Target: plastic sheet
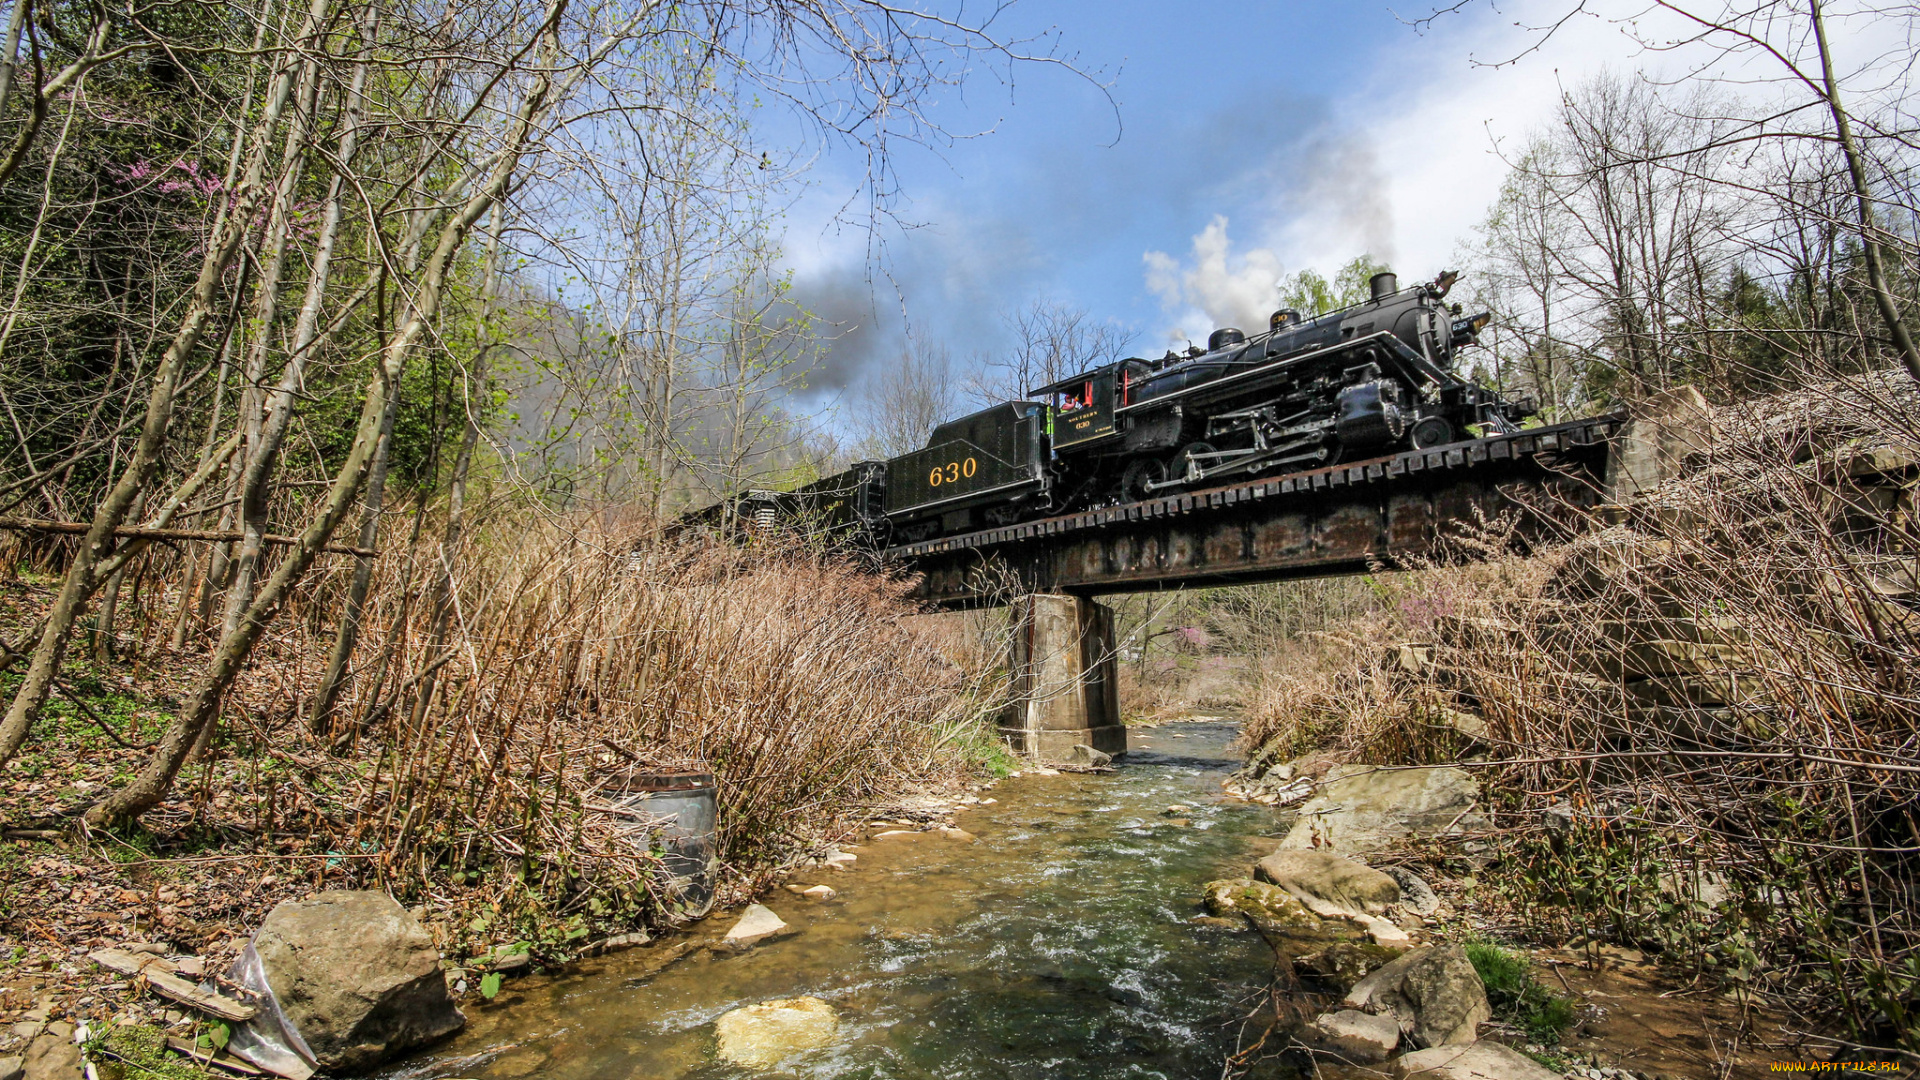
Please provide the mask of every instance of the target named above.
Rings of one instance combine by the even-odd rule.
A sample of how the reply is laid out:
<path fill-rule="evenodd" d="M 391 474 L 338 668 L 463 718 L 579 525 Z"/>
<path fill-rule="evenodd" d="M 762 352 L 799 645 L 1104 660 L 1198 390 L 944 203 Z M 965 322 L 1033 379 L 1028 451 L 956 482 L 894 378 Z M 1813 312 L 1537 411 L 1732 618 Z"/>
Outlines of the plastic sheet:
<path fill-rule="evenodd" d="M 229 971 L 229 979 L 257 995 L 254 1017 L 232 1029 L 226 1050 L 259 1067 L 294 1080 L 306 1080 L 319 1069 L 314 1055 L 280 1005 L 270 985 L 261 961 L 251 941 Z"/>

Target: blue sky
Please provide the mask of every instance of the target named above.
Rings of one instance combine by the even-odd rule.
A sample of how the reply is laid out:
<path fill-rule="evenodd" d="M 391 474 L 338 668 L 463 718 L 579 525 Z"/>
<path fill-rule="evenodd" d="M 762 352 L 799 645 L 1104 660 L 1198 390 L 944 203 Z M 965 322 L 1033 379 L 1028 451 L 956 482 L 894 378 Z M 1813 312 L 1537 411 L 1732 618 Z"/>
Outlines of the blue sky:
<path fill-rule="evenodd" d="M 1431 10 L 1418 0 L 1379 2 L 1168 3 L 1145 0 L 1028 0 L 1005 11 L 998 28 L 1014 37 L 1057 30 L 1060 48 L 1111 89 L 1113 104 L 1086 80 L 1037 66 L 1016 67 L 1011 87 L 985 72 L 934 108 L 948 130 L 993 132 L 931 150 L 903 150 L 896 159 L 912 230 L 881 229 L 885 257 L 876 265 L 868 233 L 830 224 L 859 179 L 857 155 L 832 150 L 812 170 L 809 192 L 789 211 L 785 247 L 800 300 L 840 328 L 831 355 L 811 380 L 822 405 L 859 386 L 860 376 L 899 351 L 904 317 L 917 332 L 945 344 L 959 363 L 1007 348 L 1004 313 L 1036 298 L 1063 301 L 1134 330 L 1141 353 L 1184 339 L 1201 340 L 1218 324 L 1259 325 L 1273 302 L 1275 278 L 1307 267 L 1326 273 L 1362 252 L 1387 260 L 1410 281 L 1446 270 L 1493 198 L 1506 171 L 1497 152 L 1546 120 L 1561 87 L 1606 67 L 1633 70 L 1650 61 L 1611 22 L 1584 18 L 1562 29 L 1548 46 L 1512 65 L 1496 67 L 1535 40 L 1524 26 L 1566 6 L 1547 0 L 1481 3 L 1420 33 L 1402 20 Z"/>

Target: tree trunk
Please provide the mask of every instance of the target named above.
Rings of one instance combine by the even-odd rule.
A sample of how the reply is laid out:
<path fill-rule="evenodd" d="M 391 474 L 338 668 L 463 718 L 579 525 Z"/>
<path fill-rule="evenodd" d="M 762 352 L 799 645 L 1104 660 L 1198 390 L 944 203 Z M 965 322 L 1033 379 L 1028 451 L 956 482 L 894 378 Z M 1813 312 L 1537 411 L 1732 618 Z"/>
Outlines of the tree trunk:
<path fill-rule="evenodd" d="M 346 671 L 356 647 L 371 581 L 373 559 L 361 555 L 356 561 L 345 608 L 311 718 L 311 729 L 317 733 L 325 733 L 332 724 L 332 717 L 345 683 Z M 378 541 L 391 439 L 399 401 L 397 393 L 388 398 L 364 500 L 358 545 L 364 549 L 372 549 Z"/>
<path fill-rule="evenodd" d="M 469 417 L 450 483 L 448 518 L 440 547 L 432 604 L 428 647 L 423 657 L 431 664 L 446 646 L 453 603 L 453 564 L 461 537 L 467 475 L 479 434 L 478 425 Z M 410 718 L 411 725 L 417 729 L 424 718 L 436 685 L 437 666 L 428 666 L 420 679 Z"/>
<path fill-rule="evenodd" d="M 384 348 L 380 364 L 369 385 L 351 448 L 331 485 L 325 507 L 267 581 L 231 633 L 224 635 L 186 708 L 175 716 L 155 753 L 129 783 L 92 808 L 85 817 L 91 825 L 104 826 L 140 816 L 164 799 L 193 745 L 217 717 L 226 694 L 254 646 L 358 498 L 372 462 L 389 396 L 397 393 L 411 351 L 436 318 L 445 293 L 449 271 L 470 230 L 505 191 L 529 143 L 536 119 L 545 114 L 554 81 L 544 70 L 536 76 L 484 183 L 443 227 L 404 321 Z M 558 20 L 568 0 L 551 0 L 542 28 Z"/>
<path fill-rule="evenodd" d="M 156 470 L 167 441 L 180 374 L 214 314 L 221 279 L 247 237 L 254 208 L 259 203 L 267 139 L 277 126 L 291 82 L 283 77 L 270 93 L 259 124 L 254 155 L 243 179 L 216 221 L 214 242 L 209 244 L 196 285 L 175 335 L 156 370 L 140 436 L 131 459 L 97 509 L 88 533 L 77 549 L 47 619 L 31 663 L 0 725 L 0 763 L 16 755 L 51 690 L 73 626 L 99 584 L 98 565 L 112 552 L 113 534 Z"/>
<path fill-rule="evenodd" d="M 1878 238 L 1879 230 L 1863 158 L 1852 133 L 1850 119 L 1841 100 L 1829 50 L 1820 0 L 1810 0 L 1811 17 L 1819 54 L 1825 100 L 1834 122 L 1836 134 L 1847 165 L 1854 198 L 1869 286 L 1877 308 L 1904 365 L 1914 379 L 1920 382 L 1920 351 L 1903 323 L 1885 273 Z"/>
<path fill-rule="evenodd" d="M 271 477 L 276 463 L 280 439 L 285 430 L 294 390 L 301 384 L 307 350 L 301 349 L 288 358 L 285 372 L 273 398 L 266 402 L 267 415 L 263 418 L 258 407 L 245 418 L 249 444 L 238 486 L 238 514 L 242 535 L 227 598 L 221 635 L 229 634 L 251 599 L 256 573 L 264 551 Z M 250 354 L 246 367 L 254 381 L 263 379 L 278 309 L 279 293 L 290 235 L 289 218 L 295 190 L 303 174 L 307 151 L 306 138 L 318 103 L 319 73 L 315 62 L 303 63 L 299 88 L 282 155 L 282 171 L 271 202 L 266 229 L 268 248 L 261 261 Z"/>
<path fill-rule="evenodd" d="M 96 664 L 104 667 L 114 655 L 113 639 L 119 596 L 123 583 L 127 560 L 117 556 L 111 561 L 116 564 L 109 574 L 96 621 L 94 636 L 93 658 Z M 130 513 L 136 518 L 141 514 L 140 503 L 144 501 L 144 490 Z M 122 544 L 123 549 L 130 544 Z"/>

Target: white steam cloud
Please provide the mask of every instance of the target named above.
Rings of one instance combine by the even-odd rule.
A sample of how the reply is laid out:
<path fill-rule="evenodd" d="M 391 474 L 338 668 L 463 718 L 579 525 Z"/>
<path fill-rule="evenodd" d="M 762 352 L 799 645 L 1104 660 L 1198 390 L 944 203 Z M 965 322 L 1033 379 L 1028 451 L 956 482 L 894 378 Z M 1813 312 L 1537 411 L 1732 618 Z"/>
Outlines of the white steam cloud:
<path fill-rule="evenodd" d="M 1213 329 L 1232 325 L 1250 332 L 1264 328 L 1278 300 L 1278 284 L 1287 264 L 1316 267 L 1325 275 L 1362 254 L 1390 264 L 1395 256 L 1395 213 L 1372 143 L 1344 127 L 1319 135 L 1282 159 L 1269 159 L 1249 171 L 1245 181 L 1269 188 L 1255 214 L 1263 220 L 1254 231 L 1269 240 L 1263 245 L 1235 251 L 1226 215 L 1216 213 L 1203 231 L 1193 237 L 1188 259 L 1184 262 L 1162 251 L 1148 251 L 1144 256 L 1146 283 L 1176 322 L 1168 335 L 1173 344 L 1202 339 Z"/>
<path fill-rule="evenodd" d="M 1305 165 L 1296 175 L 1302 183 L 1296 190 L 1283 194 L 1273 209 L 1284 240 L 1282 248 L 1303 264 L 1337 266 L 1363 254 L 1390 264 L 1396 257 L 1396 219 L 1387 176 L 1382 172 L 1372 142 L 1343 126 L 1316 139 L 1301 156 Z"/>
<path fill-rule="evenodd" d="M 1265 328 L 1268 315 L 1275 306 L 1282 264 L 1275 252 L 1263 247 L 1235 253 L 1228 235 L 1228 218 L 1216 214 L 1206 228 L 1192 239 L 1190 266 L 1161 251 L 1144 253 L 1147 287 L 1160 297 L 1165 308 L 1177 318 L 1179 325 L 1169 332 L 1169 340 L 1177 344 L 1187 340 L 1202 339 L 1216 327 L 1235 326 L 1251 330 Z"/>

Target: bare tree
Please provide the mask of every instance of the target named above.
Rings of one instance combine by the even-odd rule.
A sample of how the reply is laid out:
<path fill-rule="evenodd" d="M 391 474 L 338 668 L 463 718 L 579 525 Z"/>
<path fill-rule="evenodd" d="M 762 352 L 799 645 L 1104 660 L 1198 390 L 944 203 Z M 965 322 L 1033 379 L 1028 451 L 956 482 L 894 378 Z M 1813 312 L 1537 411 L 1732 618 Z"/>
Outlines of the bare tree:
<path fill-rule="evenodd" d="M 1651 53 L 1672 53 L 1686 65 L 1686 79 L 1731 85 L 1750 106 L 1743 115 L 1698 127 L 1692 144 L 1630 148 L 1617 164 L 1631 169 L 1647 165 L 1688 172 L 1683 159 L 1740 147 L 1791 143 L 1804 158 L 1822 158 L 1829 146 L 1837 149 L 1848 196 L 1845 217 L 1835 219 L 1858 249 L 1864 288 L 1895 359 L 1920 380 L 1920 352 L 1904 319 L 1900 280 L 1910 279 L 1918 249 L 1912 224 L 1920 214 L 1912 185 L 1902 180 L 1917 135 L 1905 100 L 1911 64 L 1909 45 L 1920 14 L 1909 4 L 1862 3 L 1850 6 L 1844 14 L 1857 39 L 1881 49 L 1845 72 L 1837 64 L 1830 38 L 1831 21 L 1822 0 L 1769 0 L 1743 4 L 1658 0 L 1650 7 L 1621 8 L 1622 26 Z M 1576 12 L 1600 13 L 1606 0 L 1577 0 L 1548 22 L 1529 52 L 1542 47 Z M 1734 199 L 1755 193 L 1757 185 L 1738 173 L 1702 178 Z M 1649 10 L 1669 17 L 1672 35 L 1642 26 Z M 1465 9 L 1467 2 L 1436 11 L 1436 17 Z M 1634 334 L 1658 332 L 1649 324 L 1634 328 Z M 1890 228 L 1889 214 L 1909 227 Z"/>
<path fill-rule="evenodd" d="M 15 6 L 16 47 L 0 59 L 0 121 L 13 137 L 0 192 L 49 230 L 171 200 L 174 219 L 143 233 L 175 243 L 82 275 L 93 294 L 64 322 L 46 315 L 62 299 L 38 285 L 51 245 L 7 247 L 8 326 L 54 356 L 67 339 L 106 341 L 85 391 L 39 396 L 23 414 L 11 371 L 0 382 L 11 437 L 0 460 L 0 498 L 95 506 L 53 603 L 38 623 L 23 679 L 0 722 L 0 761 L 18 751 L 45 703 L 84 610 L 160 534 L 221 545 L 180 584 L 176 639 L 220 598 L 207 660 L 145 767 L 88 815 L 98 825 L 135 817 L 164 799 L 195 746 L 205 744 L 254 649 L 328 550 L 360 558 L 315 721 L 324 725 L 353 677 L 352 658 L 389 487 L 397 475 L 414 485 L 414 535 L 432 506 L 444 512 L 427 639 L 443 645 L 463 600 L 455 574 L 483 457 L 505 446 L 488 440 L 495 367 L 527 351 L 505 347 L 502 328 L 544 301 L 573 316 L 575 355 L 612 364 L 653 502 L 692 458 L 735 473 L 763 467 L 783 422 L 773 400 L 810 349 L 808 324 L 769 273 L 769 153 L 751 150 L 738 103 L 755 90 L 798 107 L 819 132 L 869 153 L 868 207 L 886 212 L 890 139 L 943 137 L 919 108 L 922 95 L 964 77 L 967 58 L 1046 60 L 954 18 L 905 19 L 891 6 L 624 2 L 583 9 L 569 0 L 324 0 L 221 9 L 226 19 L 167 32 L 142 23 L 143 10 L 65 9 L 60 62 L 45 64 L 29 0 Z M 185 54 L 201 65 L 177 95 L 206 119 L 174 161 L 122 160 L 84 124 L 87 108 L 133 110 L 131 68 L 174 63 Z M 569 311 L 581 293 L 525 275 L 503 289 L 507 250 L 560 276 L 571 270 L 621 303 Z M 423 722 L 435 706 L 434 680 L 416 671 L 410 719 Z M 586 192 L 627 215 L 612 228 L 585 225 Z M 584 367 L 575 400 L 605 408 L 609 386 Z M 61 185 L 90 171 L 120 185 L 111 198 Z M 37 137 L 52 104 L 64 109 L 51 150 Z M 218 529 L 166 530 L 169 520 L 218 516 Z M 357 511 L 360 544 L 342 547 L 333 534 Z M 572 450 L 576 461 L 626 445 L 610 440 Z M 52 521 L 52 534 L 80 531 L 78 522 Z"/>
<path fill-rule="evenodd" d="M 953 418 L 962 399 L 947 346 L 911 333 L 895 359 L 875 365 L 866 375 L 852 407 L 853 419 L 864 435 L 863 456 L 891 457 L 924 447 L 935 426 Z"/>
<path fill-rule="evenodd" d="M 983 404 L 1022 399 L 1035 388 L 1123 358 L 1135 335 L 1116 324 L 1096 321 L 1085 309 L 1057 301 L 1035 300 L 1003 317 L 1015 342 L 1009 354 L 984 360 L 972 379 L 971 395 Z"/>
<path fill-rule="evenodd" d="M 1565 92 L 1551 129 L 1533 139 L 1520 157 L 1482 231 L 1488 284 L 1501 291 L 1503 329 L 1519 348 L 1517 359 L 1545 400 L 1563 402 L 1568 394 L 1632 397 L 1662 388 L 1698 369 L 1712 375 L 1717 347 L 1707 330 L 1716 319 L 1710 294 L 1745 248 L 1739 238 L 1751 226 L 1720 182 L 1732 166 L 1706 114 L 1717 111 L 1697 95 L 1684 95 L 1678 108 L 1655 86 L 1608 73 Z M 1583 340 L 1578 357 L 1569 356 L 1568 341 Z"/>

